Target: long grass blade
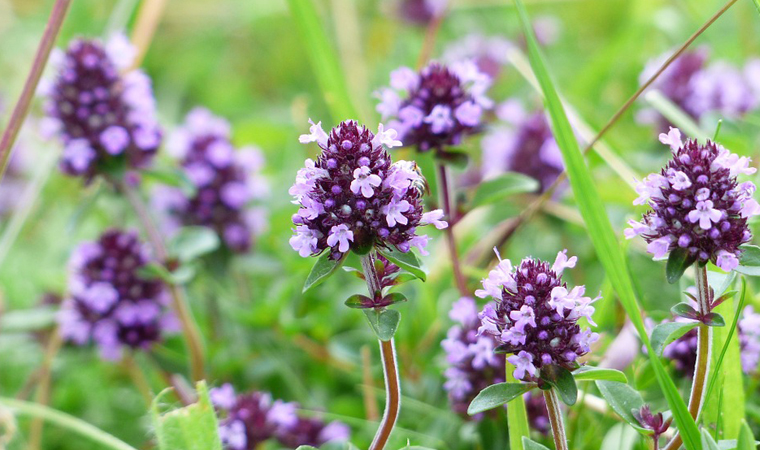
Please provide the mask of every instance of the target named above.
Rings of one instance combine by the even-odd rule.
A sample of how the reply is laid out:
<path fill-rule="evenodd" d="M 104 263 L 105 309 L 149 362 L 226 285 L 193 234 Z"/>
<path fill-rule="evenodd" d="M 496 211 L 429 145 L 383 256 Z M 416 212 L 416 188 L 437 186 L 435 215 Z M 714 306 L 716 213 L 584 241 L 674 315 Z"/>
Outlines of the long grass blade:
<path fill-rule="evenodd" d="M 531 65 L 544 93 L 545 103 L 550 116 L 555 137 L 562 153 L 568 173 L 570 183 L 582 216 L 587 225 L 590 237 L 600 260 L 605 268 L 625 310 L 644 341 L 658 381 L 668 402 L 687 449 L 694 450 L 701 448 L 699 431 L 676 387 L 653 350 L 649 341 L 627 268 L 615 234 L 592 178 L 590 171 L 585 162 L 561 102 L 542 57 L 522 0 L 515 0 L 523 31 L 526 37 Z"/>
<path fill-rule="evenodd" d="M 320 17 L 314 4 L 313 0 L 287 0 L 296 26 L 300 34 L 321 90 L 323 91 L 325 101 L 331 113 L 334 123 L 351 118 L 357 118 L 357 112 L 352 102 L 347 88 L 347 84 L 336 54 L 323 27 L 320 22 Z"/>

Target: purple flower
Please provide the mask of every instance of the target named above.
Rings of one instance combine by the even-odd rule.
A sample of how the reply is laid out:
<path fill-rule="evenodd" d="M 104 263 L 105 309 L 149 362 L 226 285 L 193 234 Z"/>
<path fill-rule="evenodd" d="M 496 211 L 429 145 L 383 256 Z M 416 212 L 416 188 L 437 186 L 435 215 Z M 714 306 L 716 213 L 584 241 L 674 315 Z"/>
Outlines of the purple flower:
<path fill-rule="evenodd" d="M 321 128 L 321 122 L 316 124 L 311 121 L 310 134 L 300 136 L 300 143 L 317 142 L 322 151 L 317 161 L 306 160 L 305 167 L 299 170 L 294 184 L 289 191 L 300 208 L 292 219 L 296 227 L 289 243 L 302 256 L 316 255 L 329 248 L 333 259 L 339 259 L 350 250 L 366 251 L 376 245 L 384 247 L 393 246 L 405 253 L 413 246 L 418 247 L 423 253 L 428 237 L 416 234 L 417 227 L 432 224 L 439 228 L 447 226 L 437 212 L 422 214 L 422 187 L 425 182 L 413 163 L 405 161 L 393 162 L 385 148 L 400 145 L 394 130 L 379 126 L 378 134 L 374 134 L 365 127 L 353 121 L 345 121 L 333 129 L 329 135 Z"/>
<path fill-rule="evenodd" d="M 541 193 L 550 186 L 564 169 L 562 157 L 547 120 L 543 111 L 537 111 L 529 115 L 524 112 L 521 105 L 516 101 L 508 101 L 497 107 L 497 114 L 504 124 L 494 128 L 487 133 L 482 140 L 483 162 L 481 172 L 483 179 L 490 179 L 509 171 L 519 172 L 535 179 L 540 183 Z"/>
<path fill-rule="evenodd" d="M 541 260 L 526 258 L 513 270 L 509 260 L 502 260 L 483 282 L 484 290 L 475 293 L 480 296 L 492 296 L 496 302 L 495 307 L 487 307 L 480 313 L 481 325 L 479 333 L 494 336 L 500 344 L 500 349 L 511 354 L 506 360 L 515 366 L 514 376 L 517 380 L 536 380 L 543 366 L 555 365 L 571 370 L 578 367 L 577 359 L 590 351 L 590 344 L 598 340 L 598 335 L 580 327 L 576 322 L 583 316 L 593 325 L 591 317 L 594 311 L 593 302 L 599 300 L 583 296 L 585 288 L 579 285 L 568 292 L 566 284 L 561 281 L 562 273 L 554 270 L 574 266 L 575 261 L 563 251 L 559 253 L 553 266 Z"/>
<path fill-rule="evenodd" d="M 447 46 L 443 53 L 443 60 L 447 62 L 454 62 L 464 60 L 473 60 L 480 71 L 487 74 L 492 78 L 496 78 L 500 73 L 502 68 L 508 64 L 508 53 L 514 45 L 508 40 L 500 36 L 493 36 L 487 37 L 480 34 L 470 34 L 455 42 Z"/>
<path fill-rule="evenodd" d="M 644 215 L 641 222 L 628 222 L 633 226 L 624 233 L 628 239 L 640 234 L 648 243 L 647 249 L 656 259 L 665 258 L 668 253 L 678 248 L 687 249 L 689 259 L 703 263 L 711 261 L 728 272 L 737 266 L 741 252 L 740 245 L 749 241 L 752 236 L 747 224 L 748 217 L 759 214 L 757 203 L 752 197 L 756 188 L 750 181 L 738 185 L 736 175 L 753 173 L 757 170 L 749 166 L 750 159 L 733 154 L 718 144 L 708 141 L 703 145 L 693 140 L 682 143 L 679 129 L 671 128 L 669 134 L 660 134 L 660 140 L 672 148 L 673 158 L 659 174 L 650 174 L 635 188 L 641 196 L 633 204 L 647 204 L 653 209 Z"/>
<path fill-rule="evenodd" d="M 252 243 L 252 237 L 262 231 L 257 225 L 249 203 L 266 196 L 267 186 L 259 172 L 263 164 L 263 156 L 258 148 L 246 147 L 236 150 L 230 142 L 230 126 L 225 120 L 202 108 L 194 108 L 187 116 L 183 125 L 170 136 L 168 145 L 170 153 L 179 159 L 187 177 L 196 187 L 195 195 L 188 196 L 177 188 L 160 187 L 154 195 L 154 206 L 164 213 L 167 228 L 195 225 L 208 227 L 216 232 L 229 249 L 237 253 L 248 252 Z"/>
<path fill-rule="evenodd" d="M 758 106 L 758 94 L 751 61 L 743 71 L 725 62 L 717 62 L 707 66 L 708 51 L 705 47 L 692 51 L 686 52 L 673 62 L 657 79 L 652 86 L 693 118 L 698 120 L 708 113 L 716 112 L 722 116 L 733 118 L 739 117 Z M 662 128 L 667 128 L 668 121 L 651 108 L 640 111 L 638 118 L 643 123 L 659 122 Z M 649 62 L 640 77 L 642 83 L 648 79 L 664 62 L 667 55 L 663 55 Z"/>
<path fill-rule="evenodd" d="M 47 95 L 46 111 L 49 118 L 48 125 L 57 130 L 64 147 L 63 155 L 60 164 L 61 170 L 68 175 L 84 177 L 88 182 L 96 175 L 119 165 L 139 170 L 149 165 L 161 142 L 162 133 L 156 119 L 155 106 L 150 79 L 138 69 L 120 73 L 128 68 L 134 55 L 134 50 L 122 35 L 115 35 L 105 46 L 96 40 L 76 40 L 71 43 L 65 55 L 59 58 L 57 79 L 42 91 Z"/>
<path fill-rule="evenodd" d="M 492 108 L 492 101 L 484 95 L 490 84 L 492 79 L 480 71 L 472 61 L 465 61 L 446 66 L 433 62 L 418 74 L 406 67 L 402 67 L 391 73 L 391 87 L 381 89 L 377 94 L 382 101 L 377 107 L 384 120 L 392 117 L 391 127 L 398 131 L 401 140 L 405 145 L 414 146 L 421 152 L 433 150 L 444 153 L 448 147 L 460 144 L 463 136 L 479 131 L 484 110 Z"/>
<path fill-rule="evenodd" d="M 210 390 L 210 396 L 220 418 L 219 431 L 225 450 L 254 450 L 262 443 L 271 439 L 277 439 L 283 446 L 294 449 L 302 445 L 320 446 L 328 441 L 347 441 L 351 432 L 347 426 L 339 422 L 326 423 L 316 418 L 304 418 L 297 415 L 298 404 L 294 403 L 286 403 L 280 400 L 273 400 L 270 394 L 261 392 L 254 392 L 236 395 L 231 385 L 227 384 Z"/>
<path fill-rule="evenodd" d="M 738 330 L 741 349 L 741 355 L 742 367 L 745 374 L 751 375 L 757 373 L 760 362 L 760 314 L 756 313 L 751 305 L 744 308 L 741 318 L 738 323 Z"/>
<path fill-rule="evenodd" d="M 398 7 L 400 16 L 405 20 L 411 23 L 419 25 L 424 25 L 434 19 L 442 16 L 445 12 L 448 5 L 448 0 L 400 0 Z"/>
<path fill-rule="evenodd" d="M 445 352 L 448 366 L 444 373 L 446 380 L 444 387 L 448 393 L 453 410 L 464 417 L 470 417 L 465 414 L 469 404 L 480 391 L 488 386 L 505 380 L 505 356 L 492 352 L 497 344 L 493 336 L 478 334 L 479 321 L 477 305 L 473 299 L 468 297 L 462 297 L 452 305 L 449 317 L 458 323 L 449 329 L 446 339 L 441 344 Z M 480 420 L 484 415 L 476 415 L 471 419 Z"/>
<path fill-rule="evenodd" d="M 69 296 L 63 302 L 58 318 L 61 333 L 64 339 L 82 346 L 92 341 L 99 347 L 101 355 L 107 359 L 119 359 L 122 348 L 144 349 L 161 340 L 163 334 L 177 330 L 176 320 L 168 308 L 168 298 L 164 285 L 160 281 L 143 279 L 138 274 L 139 269 L 150 262 L 151 258 L 144 244 L 140 242 L 135 232 L 127 232 L 113 229 L 103 233 L 98 241 L 81 243 L 72 255 L 69 264 Z"/>

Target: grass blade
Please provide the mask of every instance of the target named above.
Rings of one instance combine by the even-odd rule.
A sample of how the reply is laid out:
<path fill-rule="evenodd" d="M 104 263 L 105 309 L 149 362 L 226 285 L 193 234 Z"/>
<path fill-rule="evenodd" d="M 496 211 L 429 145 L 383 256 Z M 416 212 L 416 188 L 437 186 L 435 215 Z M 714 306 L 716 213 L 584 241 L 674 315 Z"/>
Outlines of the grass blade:
<path fill-rule="evenodd" d="M 357 112 L 352 103 L 347 88 L 347 84 L 336 54 L 320 21 L 320 17 L 312 0 L 287 0 L 296 26 L 300 34 L 320 88 L 323 92 L 326 104 L 330 110 L 334 123 L 351 118 L 357 118 Z"/>
<path fill-rule="evenodd" d="M 519 450 L 523 450 L 523 437 L 530 438 L 530 432 L 524 399 L 522 395 L 507 403 L 507 426 L 508 426 L 510 449 Z M 506 378 L 507 383 L 517 382 L 513 375 L 513 371 L 511 364 L 507 363 Z"/>
<path fill-rule="evenodd" d="M 625 310 L 644 341 L 657 378 L 673 414 L 688 450 L 701 449 L 700 435 L 695 422 L 688 412 L 686 405 L 673 382 L 668 376 L 661 362 L 654 352 L 648 339 L 627 267 L 611 224 L 572 130 L 557 92 L 544 63 L 522 0 L 515 0 L 523 31 L 526 37 L 531 65 L 543 91 L 546 106 L 550 116 L 555 137 L 562 153 L 573 192 L 599 258 L 607 272 Z"/>

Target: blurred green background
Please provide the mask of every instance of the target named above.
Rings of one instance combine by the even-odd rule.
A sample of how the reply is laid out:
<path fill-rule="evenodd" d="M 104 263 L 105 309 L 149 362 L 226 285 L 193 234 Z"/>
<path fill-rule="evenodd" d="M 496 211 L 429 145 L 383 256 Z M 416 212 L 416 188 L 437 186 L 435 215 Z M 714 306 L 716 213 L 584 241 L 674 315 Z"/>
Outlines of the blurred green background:
<path fill-rule="evenodd" d="M 351 424 L 354 443 L 366 447 L 377 425 L 366 420 L 363 370 L 367 360 L 371 376 L 370 397 L 382 411 L 384 396 L 377 344 L 361 313 L 342 306 L 348 296 L 365 290 L 361 281 L 341 272 L 305 296 L 300 289 L 313 261 L 301 258 L 287 245 L 294 211 L 287 190 L 306 157 L 313 157 L 316 147 L 299 145 L 297 137 L 308 130 L 308 117 L 329 126 L 344 118 L 330 117 L 303 41 L 283 0 L 169 0 L 143 65 L 153 80 L 162 124 L 170 131 L 191 107 L 203 106 L 232 121 L 235 144 L 256 143 L 266 154 L 265 174 L 270 185 L 268 230 L 258 240 L 251 254 L 237 257 L 221 274 L 211 266 L 187 287 L 191 303 L 207 343 L 210 383 L 232 382 L 238 391 L 258 389 Z M 565 98 L 594 130 L 599 130 L 636 89 L 644 63 L 682 43 L 724 3 L 719 0 L 526 0 L 532 16 L 552 16 L 560 23 L 558 40 L 545 48 L 548 63 Z M 123 200 L 61 174 L 48 162 L 48 176 L 39 175 L 40 195 L 19 207 L 26 215 L 17 238 L 4 241 L 12 217 L 2 218 L 0 244 L 0 313 L 15 320 L 10 328 L 0 329 L 0 396 L 15 396 L 42 362 L 50 309 L 39 306 L 44 292 L 64 293 L 66 282 L 66 263 L 73 246 L 112 225 L 138 226 Z M 447 314 L 456 297 L 442 234 L 434 231 L 430 257 L 423 258 L 431 275 L 426 283 L 412 282 L 403 289 L 411 301 L 401 306 L 402 320 L 396 339 L 402 374 L 403 409 L 389 448 L 399 448 L 407 442 L 442 449 L 493 449 L 507 446 L 504 419 L 471 423 L 449 411 L 442 375 L 446 363 L 439 345 L 451 323 Z M 338 54 L 352 100 L 371 129 L 378 123 L 372 91 L 387 84 L 389 72 L 402 64 L 414 67 L 425 39 L 426 28 L 400 21 L 393 1 L 329 0 L 317 2 L 320 17 Z M 149 441 L 147 407 L 124 364 L 101 362 L 93 350 L 65 346 L 53 361 L 50 405 L 85 420 L 138 447 Z M 570 275 L 572 284 L 585 284 L 591 294 L 608 287 L 569 191 L 512 238 L 502 255 L 515 261 L 529 255 L 550 259 L 565 247 L 582 261 Z M 48 0 L 0 0 L 0 94 L 6 106 L 18 95 L 53 2 Z M 508 0 L 456 0 L 440 28 L 432 55 L 437 58 L 448 45 L 472 33 L 501 36 L 519 43 L 517 15 Z M 738 65 L 760 54 L 760 17 L 750 1 L 740 1 L 694 43 L 711 48 L 711 60 L 723 59 Z M 57 45 L 62 48 L 74 36 L 103 36 L 134 24 L 138 0 L 74 0 Z M 640 176 L 659 168 L 669 156 L 652 128 L 636 124 L 633 113 L 647 104 L 641 99 L 606 136 L 604 141 Z M 630 266 L 645 310 L 659 320 L 679 298 L 678 288 L 665 283 L 664 264 L 651 261 L 638 244 L 630 246 Z M 605 162 L 593 154 L 589 159 L 600 190 L 620 236 L 626 220 L 642 212 L 630 205 L 636 195 Z M 477 210 L 459 226 L 461 253 L 465 255 L 498 223 L 517 214 L 531 198 L 519 195 L 510 201 Z M 567 419 L 573 449 L 598 449 L 616 420 L 580 406 L 573 409 Z M 756 157 L 760 115 L 753 113 L 738 121 L 724 121 L 720 140 L 735 152 Z M 508 64 L 496 81 L 490 95 L 498 102 L 515 96 L 528 105 L 540 105 L 539 97 L 518 70 Z M 599 360 L 625 319 L 612 294 L 597 304 L 602 344 L 591 360 Z M 44 426 L 43 449 L 89 450 L 97 447 L 53 426 Z M 628 371 L 633 382 L 657 408 L 665 406 L 642 357 Z M 35 161 L 49 161 L 57 143 L 44 142 L 26 133 L 18 147 Z M 183 346 L 175 337 L 155 352 L 165 365 L 184 371 Z M 165 385 L 148 360 L 136 356 L 155 393 Z M 27 448 L 29 420 L 21 419 L 19 432 L 9 449 Z M 487 267 L 466 267 L 473 292 Z M 481 156 L 477 136 L 465 143 L 475 165 Z M 436 190 L 429 154 L 417 159 Z M 760 425 L 756 394 L 749 402 L 754 426 Z M 156 164 L 168 167 L 172 162 L 163 154 Z M 646 448 L 636 439 L 632 445 L 608 448 Z M 400 150 L 404 158 L 416 157 L 407 150 Z M 702 125 L 712 134 L 716 123 Z M 467 199 L 471 192 L 459 191 L 460 199 Z M 37 104 L 31 117 L 41 115 Z"/>

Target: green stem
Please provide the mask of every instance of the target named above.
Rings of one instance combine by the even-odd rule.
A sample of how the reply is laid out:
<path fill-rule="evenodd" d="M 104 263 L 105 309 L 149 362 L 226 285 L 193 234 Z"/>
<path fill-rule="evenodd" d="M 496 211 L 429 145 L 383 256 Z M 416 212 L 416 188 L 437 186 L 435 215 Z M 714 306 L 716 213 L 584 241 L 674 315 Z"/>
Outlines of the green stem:
<path fill-rule="evenodd" d="M 383 450 L 395 425 L 400 409 L 400 400 L 401 396 L 397 360 L 393 338 L 388 341 L 379 340 L 386 392 L 386 403 L 383 417 L 369 450 Z M 370 297 L 374 299 L 377 292 L 382 292 L 382 287 L 374 263 L 374 250 L 360 258 Z"/>
<path fill-rule="evenodd" d="M 704 402 L 704 396 L 707 385 L 711 360 L 711 353 L 712 339 L 710 327 L 704 324 L 700 324 L 697 329 L 698 340 L 697 355 L 695 366 L 693 382 L 689 400 L 688 409 L 691 416 L 696 420 L 700 413 Z M 712 302 L 712 294 L 708 283 L 706 266 L 700 267 L 698 263 L 694 264 L 697 289 L 697 297 L 699 308 L 699 312 L 704 315 L 710 312 L 710 305 Z M 677 433 L 674 437 L 664 448 L 664 450 L 677 450 L 682 444 L 682 440 L 681 435 Z"/>
<path fill-rule="evenodd" d="M 96 443 L 101 444 L 103 449 L 124 450 L 136 450 L 135 448 L 90 424 L 68 414 L 34 403 L 10 398 L 0 397 L 0 405 L 13 409 L 18 414 L 33 417 L 40 417 L 50 423 L 71 431 Z"/>
<path fill-rule="evenodd" d="M 543 393 L 551 426 L 551 428 L 556 450 L 569 450 L 564 424 L 557 394 L 554 388 L 543 391 Z"/>
<path fill-rule="evenodd" d="M 453 227 L 454 229 L 456 208 L 452 198 L 447 167 L 442 163 L 438 163 L 439 180 L 440 184 L 439 187 L 441 198 L 442 207 L 449 224 L 445 231 L 447 241 L 451 259 L 455 282 L 461 296 L 469 296 L 470 294 L 467 288 L 466 281 L 462 271 L 455 237 Z"/>
<path fill-rule="evenodd" d="M 32 99 L 36 90 L 54 44 L 60 30 L 70 4 L 72 0 L 56 0 L 33 61 L 32 66 L 26 80 L 21 94 L 14 108 L 8 125 L 0 139 L 0 180 L 7 167 L 14 143 L 28 113 Z"/>
<path fill-rule="evenodd" d="M 180 321 L 185 342 L 190 358 L 190 368 L 192 380 L 197 382 L 204 379 L 205 370 L 204 351 L 200 332 L 197 324 L 188 305 L 185 293 L 181 286 L 171 283 L 168 287 L 172 300 L 172 308 Z M 116 186 L 124 193 L 135 212 L 146 233 L 157 258 L 161 263 L 165 263 L 168 255 L 163 239 L 139 194 L 129 183 L 117 182 Z"/>

